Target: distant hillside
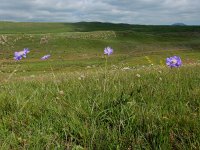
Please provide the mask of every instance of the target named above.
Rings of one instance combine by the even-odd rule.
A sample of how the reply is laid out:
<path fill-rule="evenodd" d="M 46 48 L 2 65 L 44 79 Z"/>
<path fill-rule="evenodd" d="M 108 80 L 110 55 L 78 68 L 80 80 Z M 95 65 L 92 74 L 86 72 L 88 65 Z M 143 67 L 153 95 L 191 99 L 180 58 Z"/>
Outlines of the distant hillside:
<path fill-rule="evenodd" d="M 81 32 L 102 31 L 126 31 L 141 32 L 156 33 L 160 33 L 177 32 L 200 32 L 200 26 L 178 26 L 180 27 L 175 26 L 159 25 L 138 25 L 122 24 L 124 23 L 118 24 L 109 23 L 93 22 L 88 22 L 68 23 L 46 23 L 26 22 L 0 22 L 0 34 L 21 34 L 25 33 L 30 34 L 34 33 L 35 34 L 58 33 L 71 32 Z"/>
<path fill-rule="evenodd" d="M 176 23 L 172 24 L 172 26 L 186 26 L 186 24 L 182 23 Z"/>

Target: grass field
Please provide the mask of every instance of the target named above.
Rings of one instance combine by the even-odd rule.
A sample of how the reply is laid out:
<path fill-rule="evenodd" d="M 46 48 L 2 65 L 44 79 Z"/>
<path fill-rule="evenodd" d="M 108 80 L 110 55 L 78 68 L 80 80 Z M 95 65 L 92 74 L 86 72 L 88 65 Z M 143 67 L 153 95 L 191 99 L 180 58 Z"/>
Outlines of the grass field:
<path fill-rule="evenodd" d="M 124 149 L 128 150 L 135 149 L 200 149 L 200 116 L 199 112 L 200 102 L 200 26 L 149 26 L 120 24 L 100 23 L 96 22 L 90 23 L 85 22 L 75 23 L 24 23 L 0 22 L 0 149 L 71 149 L 75 150 L 88 149 Z M 166 57 L 177 55 L 181 57 L 184 66 L 178 68 L 168 68 L 165 64 Z M 14 52 L 22 50 L 29 47 L 30 51 L 26 59 L 17 62 L 13 58 Z M 106 65 L 103 51 L 106 46 L 111 46 L 115 51 L 109 58 Z M 43 61 L 39 59 L 46 54 L 51 54 L 50 59 Z"/>

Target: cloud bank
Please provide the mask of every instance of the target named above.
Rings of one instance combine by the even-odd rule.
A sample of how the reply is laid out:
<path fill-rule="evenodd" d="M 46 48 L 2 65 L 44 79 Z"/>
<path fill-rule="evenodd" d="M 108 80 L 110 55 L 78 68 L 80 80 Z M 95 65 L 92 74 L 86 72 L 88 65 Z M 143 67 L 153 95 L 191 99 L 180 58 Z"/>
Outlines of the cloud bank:
<path fill-rule="evenodd" d="M 74 0 L 18 0 L 20 1 L 12 0 L 0 0 L 0 20 L 9 21 L 20 21 L 55 22 L 68 22 L 91 21 L 111 22 L 118 23 L 143 24 L 172 24 L 178 22 L 182 22 L 186 24 L 193 25 L 200 25 L 200 0 L 136 0 Z"/>

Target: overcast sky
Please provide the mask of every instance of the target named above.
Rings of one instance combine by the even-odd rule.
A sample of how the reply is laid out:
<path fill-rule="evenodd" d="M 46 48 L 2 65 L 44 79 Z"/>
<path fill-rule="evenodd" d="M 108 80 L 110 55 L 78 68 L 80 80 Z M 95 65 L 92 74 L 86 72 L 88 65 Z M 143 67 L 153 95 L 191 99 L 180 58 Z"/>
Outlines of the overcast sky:
<path fill-rule="evenodd" d="M 118 23 L 145 24 L 171 24 L 175 23 L 180 22 L 190 25 L 200 25 L 200 0 L 0 0 L 0 20 L 9 21 L 28 21 L 51 22 L 68 22 L 91 21 L 111 22 Z"/>

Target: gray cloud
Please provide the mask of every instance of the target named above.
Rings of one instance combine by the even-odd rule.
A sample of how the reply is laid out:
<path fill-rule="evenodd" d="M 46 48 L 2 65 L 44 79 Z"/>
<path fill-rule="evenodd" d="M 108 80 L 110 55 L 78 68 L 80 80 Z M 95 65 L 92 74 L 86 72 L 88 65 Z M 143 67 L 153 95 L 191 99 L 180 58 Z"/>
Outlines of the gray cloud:
<path fill-rule="evenodd" d="M 199 20 L 200 13 L 200 0 L 136 0 L 77 0 L 22 0 L 18 1 L 14 0 L 0 0 L 0 20 L 17 21 L 33 21 L 66 22 L 89 21 L 98 21 L 107 22 L 141 24 L 171 24 L 177 22 L 182 22 L 188 24 L 200 25 L 200 18 Z"/>

